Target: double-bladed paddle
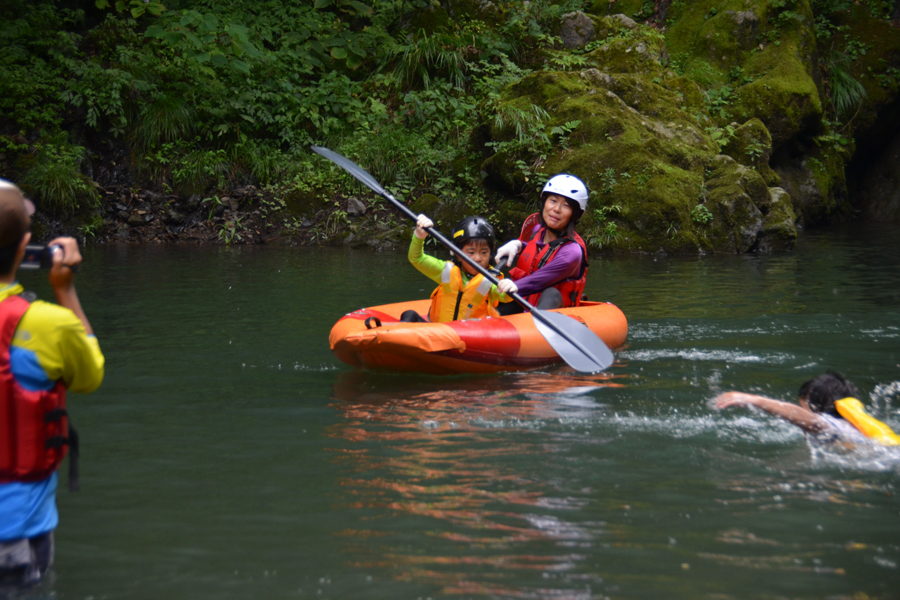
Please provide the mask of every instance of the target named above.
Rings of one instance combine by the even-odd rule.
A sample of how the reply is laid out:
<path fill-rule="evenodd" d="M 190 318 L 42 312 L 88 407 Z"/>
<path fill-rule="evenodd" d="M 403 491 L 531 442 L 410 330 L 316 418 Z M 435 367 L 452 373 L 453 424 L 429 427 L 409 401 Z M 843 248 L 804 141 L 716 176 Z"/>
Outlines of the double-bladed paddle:
<path fill-rule="evenodd" d="M 511 297 L 530 312 L 540 333 L 563 360 L 570 366 L 579 371 L 591 373 L 606 370 L 614 361 L 614 356 L 604 342 L 593 332 L 581 323 L 560 313 L 540 310 L 533 306 L 517 293 L 512 293 Z M 313 151 L 331 161 L 346 171 L 364 185 L 391 203 L 413 221 L 417 220 L 418 216 L 383 188 L 372 175 L 350 160 L 326 148 L 318 146 L 310 146 Z M 455 246 L 452 242 L 432 227 L 427 232 L 495 285 L 499 283 L 497 278 Z"/>

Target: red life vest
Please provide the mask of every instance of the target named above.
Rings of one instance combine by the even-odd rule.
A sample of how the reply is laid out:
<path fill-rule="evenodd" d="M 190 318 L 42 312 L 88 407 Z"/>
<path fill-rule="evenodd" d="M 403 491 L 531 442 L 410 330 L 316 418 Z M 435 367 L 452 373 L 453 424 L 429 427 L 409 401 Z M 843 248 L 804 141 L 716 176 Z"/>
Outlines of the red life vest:
<path fill-rule="evenodd" d="M 552 242 L 546 244 L 538 251 L 537 241 L 542 238 L 546 228 L 541 226 L 535 234 L 531 236 L 531 231 L 537 222 L 538 215 L 535 213 L 527 218 L 523 226 L 519 240 L 527 244 L 519 256 L 516 266 L 509 273 L 512 280 L 517 280 L 533 273 L 552 260 L 561 248 L 568 243 L 576 243 L 580 246 L 582 253 L 582 261 L 580 271 L 575 277 L 564 280 L 553 286 L 559 290 L 562 296 L 563 308 L 568 307 L 579 306 L 586 282 L 587 266 L 587 252 L 585 243 L 577 232 L 573 232 L 573 238 L 565 237 L 558 238 Z M 526 301 L 535 306 L 540 297 L 541 291 L 529 296 Z"/>
<path fill-rule="evenodd" d="M 30 391 L 23 388 L 14 378 L 10 362 L 10 348 L 15 331 L 22 317 L 31 304 L 20 296 L 9 296 L 0 303 L 0 483 L 42 481 L 56 471 L 67 452 L 69 430 L 65 407 L 66 388 L 60 380 L 49 390 Z M 72 486 L 72 474 L 70 470 L 70 489 Z"/>

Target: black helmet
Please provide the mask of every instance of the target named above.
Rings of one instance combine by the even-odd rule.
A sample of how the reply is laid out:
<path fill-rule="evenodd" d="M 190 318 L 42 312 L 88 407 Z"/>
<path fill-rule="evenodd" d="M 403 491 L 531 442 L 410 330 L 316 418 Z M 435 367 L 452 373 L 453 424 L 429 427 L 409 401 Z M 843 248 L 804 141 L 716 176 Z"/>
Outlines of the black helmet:
<path fill-rule="evenodd" d="M 455 244 L 460 248 L 467 242 L 472 239 L 483 239 L 489 244 L 492 260 L 495 249 L 495 235 L 493 227 L 483 217 L 477 216 L 469 216 L 461 220 L 453 230 L 452 237 Z"/>

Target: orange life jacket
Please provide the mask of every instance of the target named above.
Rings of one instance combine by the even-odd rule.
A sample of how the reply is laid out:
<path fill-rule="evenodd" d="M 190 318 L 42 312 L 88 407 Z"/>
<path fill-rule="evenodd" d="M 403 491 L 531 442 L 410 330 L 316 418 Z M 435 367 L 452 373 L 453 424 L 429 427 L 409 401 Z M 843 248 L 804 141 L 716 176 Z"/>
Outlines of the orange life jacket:
<path fill-rule="evenodd" d="M 57 469 L 67 452 L 69 430 L 66 412 L 66 390 L 62 382 L 58 381 L 50 390 L 31 391 L 25 389 L 16 381 L 11 369 L 10 358 L 10 349 L 15 330 L 31 303 L 19 296 L 9 296 L 0 303 L 0 482 L 31 482 L 45 480 Z M 70 471 L 70 487 L 72 482 Z"/>
<path fill-rule="evenodd" d="M 526 244 L 519 256 L 516 267 L 510 270 L 510 276 L 513 280 L 517 280 L 533 273 L 552 260 L 561 248 L 568 243 L 576 243 L 580 246 L 582 253 L 582 261 L 580 271 L 575 277 L 564 280 L 553 286 L 560 291 L 563 301 L 563 307 L 579 306 L 586 282 L 587 266 L 587 252 L 585 243 L 578 233 L 574 232 L 572 237 L 561 237 L 545 245 L 538 251 L 537 241 L 542 238 L 546 228 L 541 226 L 535 234 L 531 236 L 531 231 L 537 222 L 538 214 L 536 213 L 527 218 L 523 226 L 519 240 Z M 541 291 L 529 296 L 525 299 L 532 305 L 536 305 L 540 297 Z"/>
<path fill-rule="evenodd" d="M 467 284 L 463 284 L 461 268 L 447 260 L 441 275 L 441 283 L 434 291 L 431 296 L 432 301 L 429 316 L 430 322 L 445 322 L 481 318 L 489 316 L 496 317 L 500 315 L 495 308 L 498 302 L 491 302 L 489 294 L 493 284 L 480 274 L 473 276 Z"/>
<path fill-rule="evenodd" d="M 886 445 L 900 445 L 900 436 L 893 432 L 890 427 L 868 414 L 859 400 L 849 397 L 834 402 L 837 412 L 867 437 Z"/>

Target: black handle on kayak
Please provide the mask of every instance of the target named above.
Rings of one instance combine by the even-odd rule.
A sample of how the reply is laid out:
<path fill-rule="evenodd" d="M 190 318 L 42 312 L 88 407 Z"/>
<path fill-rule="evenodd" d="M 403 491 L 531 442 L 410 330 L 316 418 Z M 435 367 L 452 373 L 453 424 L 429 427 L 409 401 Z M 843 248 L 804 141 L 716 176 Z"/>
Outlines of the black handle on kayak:
<path fill-rule="evenodd" d="M 605 370 L 613 363 L 614 357 L 600 338 L 585 326 L 572 319 L 563 316 L 564 321 L 548 317 L 517 293 L 513 293 L 509 296 L 530 312 L 533 317 L 555 335 L 549 334 L 539 327 L 542 334 L 548 342 L 569 365 L 581 371 L 594 372 Z M 311 150 L 333 162 L 342 168 L 359 181 L 390 202 L 404 214 L 415 222 L 419 218 L 415 213 L 386 190 L 366 171 L 354 162 L 331 150 L 320 146 L 311 146 Z M 425 230 L 494 285 L 499 284 L 499 280 L 490 272 L 461 251 L 456 245 L 437 230 L 432 227 Z M 568 331 L 569 321 L 574 325 L 585 330 L 591 335 L 587 337 L 583 331 Z M 565 342 L 577 350 L 581 357 L 573 357 Z M 593 352 L 583 342 L 595 347 Z"/>

